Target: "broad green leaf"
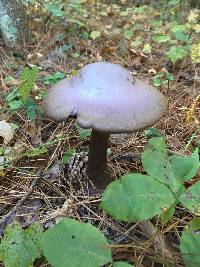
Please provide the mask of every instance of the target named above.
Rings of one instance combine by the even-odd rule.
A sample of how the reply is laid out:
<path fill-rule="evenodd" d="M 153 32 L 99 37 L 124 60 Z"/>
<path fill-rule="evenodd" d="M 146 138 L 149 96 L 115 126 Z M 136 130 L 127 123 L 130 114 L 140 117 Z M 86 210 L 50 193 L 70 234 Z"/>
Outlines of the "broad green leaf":
<path fill-rule="evenodd" d="M 166 145 L 163 138 L 153 138 L 150 139 L 146 149 L 141 155 L 142 161 L 143 166 L 148 175 L 157 179 L 161 182 L 164 183 L 170 187 L 174 193 L 180 193 L 183 187 L 183 183 L 189 179 L 195 176 L 199 168 L 199 162 L 198 149 L 192 155 L 188 156 L 168 156 L 166 152 Z"/>
<path fill-rule="evenodd" d="M 178 180 L 179 179 L 181 179 L 182 182 L 184 182 L 194 177 L 196 174 L 199 168 L 199 162 L 198 147 L 191 155 L 187 156 L 178 156 L 174 155 L 170 157 L 171 164 L 173 173 L 173 177 Z"/>
<path fill-rule="evenodd" d="M 112 261 L 111 250 L 104 235 L 96 228 L 90 224 L 86 223 L 81 223 L 75 220 L 71 219 L 62 219 L 59 223 L 52 228 L 43 233 L 41 240 L 41 245 L 44 255 L 50 264 L 55 267 L 66 267 L 66 265 L 72 267 L 79 267 L 77 266 L 85 267 L 92 266 L 96 267 L 101 266 L 107 263 Z"/>
<path fill-rule="evenodd" d="M 134 267 L 134 265 L 132 265 L 126 262 L 114 262 L 113 267 Z"/>
<path fill-rule="evenodd" d="M 193 213 L 198 216 L 200 216 L 200 181 L 197 182 L 186 190 L 185 191 L 179 198 L 179 200 L 182 204 L 185 207 Z"/>
<path fill-rule="evenodd" d="M 133 174 L 123 175 L 119 180 L 112 182 L 106 189 L 103 194 L 101 205 L 102 208 L 115 218 L 122 221 L 135 222 L 152 218 L 153 216 L 162 214 L 163 209 L 168 209 L 175 202 L 174 196 L 170 189 L 166 186 L 153 178 L 149 176 L 138 174 L 131 173 Z"/>
<path fill-rule="evenodd" d="M 166 35 L 158 34 L 154 36 L 153 39 L 155 42 L 161 43 L 166 42 L 170 40 L 170 36 Z"/>
<path fill-rule="evenodd" d="M 0 261 L 4 262 L 5 267 L 32 267 L 35 259 L 40 257 L 39 240 L 42 230 L 39 225 L 33 224 L 26 230 L 23 230 L 18 224 L 14 223 L 6 227 L 5 233 L 0 245 Z"/>
<path fill-rule="evenodd" d="M 175 32 L 176 39 L 180 41 L 187 42 L 189 41 L 189 38 L 190 36 L 186 34 L 182 31 L 179 31 Z"/>
<path fill-rule="evenodd" d="M 22 72 L 19 78 L 20 83 L 19 86 L 19 94 L 22 100 L 25 101 L 29 98 L 30 95 L 34 88 L 35 83 L 37 78 L 38 70 L 36 67 L 30 69 L 26 67 Z"/>
<path fill-rule="evenodd" d="M 167 57 L 173 62 L 174 65 L 177 61 L 178 60 L 180 60 L 184 58 L 188 53 L 188 51 L 186 47 L 185 46 L 181 46 L 181 45 L 179 46 L 175 46 L 171 47 L 171 49 L 166 53 Z"/>
<path fill-rule="evenodd" d="M 99 31 L 93 31 L 90 33 L 90 37 L 93 39 L 91 40 L 94 40 L 101 36 L 101 32 Z"/>
<path fill-rule="evenodd" d="M 149 141 L 147 146 L 144 152 L 141 154 L 142 164 L 144 168 L 148 175 L 152 177 L 156 178 L 160 181 L 168 184 L 168 180 L 166 183 L 165 179 L 168 174 L 170 170 L 169 160 L 167 156 L 166 149 L 166 145 L 165 141 L 163 137 L 154 137 L 149 140 Z"/>
<path fill-rule="evenodd" d="M 157 151 L 162 153 L 166 153 L 167 146 L 166 145 L 165 139 L 162 137 L 155 137 L 151 138 L 148 142 L 147 148 L 145 149 L 149 150 L 148 149 L 152 151 Z"/>
<path fill-rule="evenodd" d="M 195 218 L 190 222 L 189 227 L 186 228 L 182 233 L 182 235 L 180 241 L 180 248 L 181 252 L 185 265 L 185 267 L 198 267 L 200 262 L 200 218 Z"/>

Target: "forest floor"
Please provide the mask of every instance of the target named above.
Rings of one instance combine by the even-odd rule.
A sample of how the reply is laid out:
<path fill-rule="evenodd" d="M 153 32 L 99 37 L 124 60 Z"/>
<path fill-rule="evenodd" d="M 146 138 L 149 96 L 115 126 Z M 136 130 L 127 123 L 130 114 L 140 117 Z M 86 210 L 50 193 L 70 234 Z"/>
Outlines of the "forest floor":
<path fill-rule="evenodd" d="M 146 8 L 133 12 L 123 3 L 108 4 L 102 2 L 98 5 L 85 4 L 82 8 L 76 9 L 76 13 L 70 14 L 71 21 L 64 21 L 50 17 L 45 21 L 34 19 L 31 26 L 33 37 L 30 44 L 14 51 L 5 47 L 2 40 L 0 44 L 0 77 L 1 81 L 0 90 L 0 119 L 13 124 L 16 132 L 6 145 L 2 137 L 0 152 L 2 166 L 0 170 L 1 181 L 0 192 L 0 233 L 2 234 L 6 225 L 16 219 L 24 228 L 34 222 L 38 222 L 47 228 L 54 224 L 60 217 L 72 217 L 82 221 L 94 223 L 104 233 L 113 247 L 113 259 L 124 259 L 139 266 L 164 266 L 174 260 L 164 258 L 135 224 L 124 223 L 114 220 L 99 208 L 100 196 L 93 196 L 88 190 L 82 191 L 80 185 L 68 179 L 67 165 L 69 156 L 83 151 L 87 152 L 89 141 L 89 133 L 78 128 L 74 119 L 58 123 L 46 118 L 41 113 L 42 100 L 47 90 L 62 77 L 68 77 L 86 64 L 102 60 L 120 64 L 132 72 L 136 77 L 153 83 L 153 79 L 156 75 L 167 71 L 173 75 L 173 80 L 163 84 L 158 88 L 165 96 L 168 102 L 168 110 L 164 117 L 154 127 L 165 136 L 169 151 L 173 154 L 190 154 L 196 146 L 200 147 L 200 137 L 199 126 L 200 108 L 198 104 L 198 97 L 200 93 L 199 64 L 192 63 L 190 57 L 186 56 L 173 64 L 166 56 L 167 47 L 166 43 L 156 43 L 151 39 L 156 27 L 162 27 L 161 31 L 169 32 L 172 14 L 169 7 L 169 14 L 164 17 L 164 7 L 160 12 L 155 7 L 151 7 L 151 12 Z M 126 173 L 135 172 L 140 173 L 144 172 L 140 160 L 121 156 L 132 153 L 141 153 L 146 145 L 145 130 L 134 134 L 116 135 L 111 136 L 109 155 L 108 160 L 117 178 Z M 27 118 L 27 108 L 21 108 L 13 110 L 11 101 L 19 98 L 12 98 L 11 93 L 18 87 L 20 74 L 25 67 L 39 66 L 38 77 L 31 96 L 35 104 L 29 109 L 36 113 L 36 117 L 31 119 Z M 193 215 L 179 205 L 172 219 L 164 226 L 157 217 L 152 221 L 161 234 L 165 234 L 169 240 L 173 243 L 175 251 L 179 243 L 180 232 Z M 179 6 L 182 15 L 180 24 L 185 24 L 190 11 L 189 8 L 183 11 Z M 176 266 L 183 266 L 181 258 Z M 200 172 L 194 179 L 200 179 Z M 81 26 L 83 16 L 85 24 Z M 153 22 L 157 21 L 157 26 L 153 26 Z"/>

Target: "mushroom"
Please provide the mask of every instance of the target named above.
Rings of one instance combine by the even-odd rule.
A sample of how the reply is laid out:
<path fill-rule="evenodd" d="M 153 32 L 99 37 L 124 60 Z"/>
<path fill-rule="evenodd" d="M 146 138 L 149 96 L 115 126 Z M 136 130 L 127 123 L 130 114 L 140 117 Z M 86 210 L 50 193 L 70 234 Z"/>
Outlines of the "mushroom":
<path fill-rule="evenodd" d="M 47 116 L 57 121 L 65 120 L 69 117 L 73 117 L 77 119 L 77 123 L 83 128 L 92 128 L 89 150 L 87 172 L 88 176 L 98 189 L 104 189 L 106 185 L 110 182 L 112 178 L 107 169 L 107 151 L 110 133 L 131 133 L 146 128 L 159 120 L 163 115 L 166 109 L 166 102 L 164 96 L 156 89 L 152 87 L 147 83 L 132 76 L 129 71 L 117 64 L 106 62 L 98 62 L 87 65 L 78 71 L 77 75 L 60 81 L 48 91 L 47 95 L 44 101 L 44 106 Z"/>

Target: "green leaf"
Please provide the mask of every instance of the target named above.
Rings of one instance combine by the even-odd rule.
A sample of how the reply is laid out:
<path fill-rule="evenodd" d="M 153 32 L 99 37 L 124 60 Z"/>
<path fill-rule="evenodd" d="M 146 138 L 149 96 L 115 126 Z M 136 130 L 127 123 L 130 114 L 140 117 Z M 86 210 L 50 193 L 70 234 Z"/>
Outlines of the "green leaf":
<path fill-rule="evenodd" d="M 27 99 L 27 100 L 24 106 L 26 108 L 27 114 L 29 120 L 34 120 L 36 118 L 36 114 L 37 106 L 33 99 L 31 98 Z"/>
<path fill-rule="evenodd" d="M 133 37 L 133 30 L 126 30 L 124 33 L 124 37 L 129 40 Z"/>
<path fill-rule="evenodd" d="M 198 267 L 200 262 L 200 249 L 199 251 L 200 245 L 200 233 L 199 235 L 200 227 L 200 218 L 195 218 L 190 222 L 189 227 L 185 229 L 182 233 L 182 235 L 180 241 L 180 248 L 183 259 L 186 267 Z"/>
<path fill-rule="evenodd" d="M 58 4 L 48 4 L 50 3 L 44 5 L 47 11 L 48 10 L 51 14 L 52 12 L 52 15 L 56 17 L 60 17 L 65 16 L 65 12 L 62 10 L 63 6 Z"/>
<path fill-rule="evenodd" d="M 125 262 L 114 262 L 113 267 L 132 267 L 130 266 L 134 267 L 134 266 Z"/>
<path fill-rule="evenodd" d="M 94 40 L 101 36 L 101 32 L 99 31 L 93 31 L 90 33 L 90 37 L 93 39 L 91 40 Z"/>
<path fill-rule="evenodd" d="M 76 124 L 76 128 L 79 134 L 81 140 L 83 140 L 90 136 L 91 134 L 91 129 L 85 129 L 81 128 L 78 124 Z"/>
<path fill-rule="evenodd" d="M 12 102 L 10 101 L 15 100 L 16 97 L 19 97 L 19 93 L 18 89 L 14 86 L 12 91 L 7 94 L 6 99 L 7 103 Z"/>
<path fill-rule="evenodd" d="M 170 40 L 170 36 L 166 35 L 158 34 L 154 36 L 153 39 L 155 42 L 161 43 L 166 42 Z"/>
<path fill-rule="evenodd" d="M 65 77 L 65 74 L 63 72 L 59 72 L 59 71 L 57 72 L 52 75 L 48 75 L 43 78 L 43 80 L 44 84 L 48 85 L 50 84 L 54 84 L 56 83 Z"/>
<path fill-rule="evenodd" d="M 171 47 L 171 48 L 166 54 L 167 56 L 173 63 L 174 64 L 178 61 L 176 60 L 180 60 L 184 58 L 188 53 L 188 51 L 186 47 L 184 46 L 173 46 L 175 47 Z"/>
<path fill-rule="evenodd" d="M 182 182 L 184 182 L 194 177 L 196 174 L 199 168 L 199 160 L 198 147 L 191 155 L 187 156 L 178 156 L 174 155 L 170 157 L 172 168 L 173 173 L 173 177 L 176 179 L 181 179 Z"/>
<path fill-rule="evenodd" d="M 145 150 L 146 152 L 146 150 L 150 150 L 151 152 L 156 151 L 163 153 L 165 153 L 166 155 L 167 149 L 167 148 L 165 140 L 163 137 L 152 137 L 148 142 L 148 144 Z"/>
<path fill-rule="evenodd" d="M 165 142 L 163 138 L 153 138 L 151 139 L 150 139 L 146 148 L 145 151 L 141 154 L 142 164 L 144 168 L 148 175 L 152 177 L 156 178 L 160 181 L 163 182 L 164 178 L 168 175 L 170 167 L 169 159 L 168 158 L 166 152 L 166 146 Z M 154 145 L 157 144 L 157 146 Z"/>
<path fill-rule="evenodd" d="M 175 211 L 175 208 L 178 202 L 179 201 L 175 201 L 175 203 L 168 209 L 161 214 L 160 218 L 163 224 L 167 224 L 171 218 L 172 218 Z"/>
<path fill-rule="evenodd" d="M 9 109 L 12 111 L 14 111 L 24 107 L 24 102 L 21 100 L 13 100 L 9 102 L 8 103 Z"/>
<path fill-rule="evenodd" d="M 176 25 L 172 27 L 171 32 L 175 33 L 178 32 L 183 31 L 181 32 L 186 32 L 187 31 L 187 27 L 185 23 L 184 25 Z"/>
<path fill-rule="evenodd" d="M 64 165 L 66 165 L 71 157 L 76 153 L 76 150 L 73 148 L 69 149 L 66 153 L 65 152 L 62 158 L 62 161 Z"/>
<path fill-rule="evenodd" d="M 79 266 L 83 267 L 94 266 L 101 266 L 107 263 L 112 261 L 111 250 L 104 235 L 96 228 L 90 224 L 86 223 L 81 223 L 75 220 L 71 219 L 62 219 L 59 223 L 52 228 L 48 230 L 42 234 L 41 242 L 41 246 L 43 250 L 44 255 L 50 264 L 55 267 L 66 267 L 66 262 L 69 267 L 75 267 Z"/>
<path fill-rule="evenodd" d="M 119 180 L 112 182 L 106 189 L 103 194 L 101 205 L 102 208 L 115 218 L 119 220 L 130 222 L 136 222 L 140 220 L 144 220 L 149 219 L 156 215 L 162 214 L 163 209 L 168 209 L 173 204 L 175 200 L 173 194 L 169 188 L 153 178 L 149 176 L 138 174 L 131 173 L 133 174 L 123 175 Z"/>
<path fill-rule="evenodd" d="M 39 241 L 42 230 L 38 224 L 32 224 L 27 230 L 23 230 L 18 224 L 14 223 L 6 227 L 5 233 L 0 245 L 0 261 L 4 262 L 5 267 L 29 267 L 33 266 L 35 259 L 40 257 Z"/>
<path fill-rule="evenodd" d="M 198 216 L 200 216 L 200 181 L 197 182 L 186 190 L 185 191 L 179 198 L 179 200 L 182 204 L 185 207 L 193 213 L 197 215 Z"/>
<path fill-rule="evenodd" d="M 174 79 L 174 78 L 173 74 L 172 74 L 168 72 L 166 74 L 166 79 L 170 81 L 173 81 Z"/>
<path fill-rule="evenodd" d="M 153 85 L 156 87 L 163 85 L 164 85 L 168 84 L 168 80 L 171 79 L 172 79 L 173 75 L 172 75 L 168 73 L 164 74 L 165 73 L 160 73 L 156 75 L 155 75 L 153 79 Z"/>
<path fill-rule="evenodd" d="M 35 83 L 37 78 L 38 70 L 36 67 L 30 69 L 26 67 L 22 72 L 19 78 L 20 83 L 19 86 L 19 94 L 22 100 L 25 101 L 29 98 L 30 95 L 34 88 Z"/>
<path fill-rule="evenodd" d="M 181 193 L 178 191 L 183 189 L 183 183 L 189 179 L 195 176 L 199 168 L 199 163 L 198 150 L 196 149 L 191 155 L 187 156 L 176 156 L 176 155 L 169 157 L 166 151 L 166 145 L 163 138 L 151 138 L 145 150 L 141 155 L 142 161 L 143 166 L 147 174 L 157 179 L 161 182 L 164 183 L 170 187 L 174 193 Z"/>
<path fill-rule="evenodd" d="M 39 156 L 48 152 L 48 150 L 45 146 L 41 148 L 35 148 L 25 153 L 26 156 L 31 157 Z"/>
<path fill-rule="evenodd" d="M 163 135 L 155 128 L 149 128 L 149 129 L 145 131 L 145 138 L 147 139 L 151 139 L 153 137 L 163 137 Z"/>
<path fill-rule="evenodd" d="M 189 38 L 190 36 L 181 31 L 177 31 L 175 34 L 177 40 L 185 42 L 189 41 Z"/>

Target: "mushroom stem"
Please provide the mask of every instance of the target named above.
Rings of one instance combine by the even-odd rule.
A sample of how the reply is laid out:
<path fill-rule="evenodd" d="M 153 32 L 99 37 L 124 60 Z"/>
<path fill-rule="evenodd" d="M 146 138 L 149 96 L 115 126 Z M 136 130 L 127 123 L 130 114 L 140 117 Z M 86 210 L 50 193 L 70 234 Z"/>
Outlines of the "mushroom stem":
<path fill-rule="evenodd" d="M 111 181 L 111 177 L 110 176 L 107 172 L 107 151 L 109 139 L 109 134 L 100 132 L 98 131 L 92 130 L 90 141 L 89 151 L 88 158 L 87 174 L 88 176 L 97 188 L 98 189 L 105 189 L 106 185 Z"/>

